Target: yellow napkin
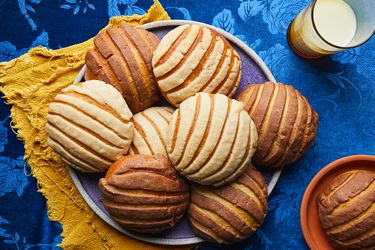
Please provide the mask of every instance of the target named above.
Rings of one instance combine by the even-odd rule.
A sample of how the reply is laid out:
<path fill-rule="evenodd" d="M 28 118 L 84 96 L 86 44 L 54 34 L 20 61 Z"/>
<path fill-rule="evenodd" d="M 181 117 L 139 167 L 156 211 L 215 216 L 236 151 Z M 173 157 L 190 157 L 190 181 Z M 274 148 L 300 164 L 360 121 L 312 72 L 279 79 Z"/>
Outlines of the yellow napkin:
<path fill-rule="evenodd" d="M 41 47 L 32 49 L 26 54 L 9 62 L 0 64 L 0 89 L 4 94 L 7 103 L 12 105 L 11 114 L 13 126 L 18 132 L 18 138 L 24 141 L 25 151 L 25 157 L 32 170 L 33 175 L 37 180 L 40 187 L 39 191 L 47 198 L 48 215 L 51 220 L 60 222 L 63 228 L 61 235 L 63 239 L 61 246 L 65 249 L 165 249 L 164 247 L 143 243 L 125 236 L 109 226 L 92 211 L 84 201 L 74 185 L 66 167 L 47 144 L 47 135 L 45 129 L 47 109 L 56 94 L 63 88 L 71 84 L 84 64 L 85 53 L 92 45 L 92 39 L 85 42 L 65 48 L 53 50 Z M 125 22 L 135 26 L 144 23 L 160 20 L 170 19 L 168 15 L 159 2 L 155 0 L 153 5 L 144 16 L 136 15 L 129 17 L 115 17 L 110 20 L 109 25 L 118 25 Z"/>

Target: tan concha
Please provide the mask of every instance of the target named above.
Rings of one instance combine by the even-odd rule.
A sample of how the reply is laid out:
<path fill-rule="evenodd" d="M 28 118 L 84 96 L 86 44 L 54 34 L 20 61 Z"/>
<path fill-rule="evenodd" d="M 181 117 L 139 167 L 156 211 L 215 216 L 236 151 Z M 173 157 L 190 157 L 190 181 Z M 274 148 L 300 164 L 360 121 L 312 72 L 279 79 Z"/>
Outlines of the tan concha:
<path fill-rule="evenodd" d="M 89 50 L 86 55 L 86 60 L 87 69 L 85 75 L 85 80 L 90 80 L 95 79 L 104 81 L 114 86 L 124 97 L 131 111 L 135 114 L 151 106 L 160 99 L 161 96 L 153 75 L 151 62 L 153 53 L 160 40 L 155 35 L 141 28 L 135 28 L 127 24 L 122 24 L 117 27 L 110 27 L 99 33 L 94 39 L 94 48 Z"/>
<path fill-rule="evenodd" d="M 112 86 L 101 81 L 94 80 L 70 85 L 57 94 L 54 100 L 50 105 L 48 111 L 46 129 L 48 136 L 48 143 L 61 158 L 69 165 L 83 172 L 105 172 L 113 162 L 120 158 L 127 153 L 133 137 L 134 129 L 133 125 L 130 121 L 132 114 L 120 93 Z"/>
<path fill-rule="evenodd" d="M 375 172 L 364 170 L 352 170 L 343 173 L 334 178 L 318 197 L 317 200 L 320 222 L 328 238 L 335 249 L 375 249 Z"/>
<path fill-rule="evenodd" d="M 230 97 L 234 94 L 239 84 L 241 76 L 241 61 L 240 57 L 223 36 L 213 29 L 203 26 L 194 24 L 192 25 L 188 24 L 177 27 L 164 36 L 154 52 L 152 60 L 153 71 L 160 89 L 165 98 L 173 105 L 177 107 L 183 101 L 189 97 L 194 95 L 198 92 L 214 93 L 218 93 L 226 95 Z"/>
<path fill-rule="evenodd" d="M 298 160 L 309 148 L 315 139 L 318 125 L 318 115 L 304 96 L 297 90 L 290 86 L 282 83 L 266 82 L 263 84 L 252 84 L 248 86 L 241 91 L 236 99 L 244 104 L 245 109 L 249 114 L 255 123 L 259 136 L 257 148 L 252 161 L 257 165 L 275 168 L 280 168 L 290 164 Z"/>
<path fill-rule="evenodd" d="M 174 113 L 168 129 L 167 140 L 167 147 L 169 157 L 176 169 L 183 175 L 192 181 L 205 185 L 211 185 L 218 186 L 223 185 L 232 181 L 244 172 L 245 168 L 250 163 L 251 158 L 255 151 L 257 140 L 257 132 L 254 124 L 250 117 L 243 108 L 243 104 L 237 101 L 220 94 L 197 93 L 196 95 L 185 100 Z"/>
<path fill-rule="evenodd" d="M 129 154 L 147 154 L 152 155 L 157 153 L 167 155 L 166 142 L 166 137 L 168 126 L 173 114 L 174 109 L 170 107 L 152 107 L 134 115 L 132 121 L 134 125 L 134 137 L 132 143 L 130 147 Z"/>
<path fill-rule="evenodd" d="M 267 213 L 267 200 L 268 194 L 266 184 L 262 175 L 251 164 L 242 175 L 230 184 L 220 187 L 209 187 L 194 185 L 191 191 L 191 202 L 188 211 L 189 220 L 195 233 L 206 240 L 211 241 L 228 244 L 238 242 L 245 239 L 255 232 L 262 224 Z"/>

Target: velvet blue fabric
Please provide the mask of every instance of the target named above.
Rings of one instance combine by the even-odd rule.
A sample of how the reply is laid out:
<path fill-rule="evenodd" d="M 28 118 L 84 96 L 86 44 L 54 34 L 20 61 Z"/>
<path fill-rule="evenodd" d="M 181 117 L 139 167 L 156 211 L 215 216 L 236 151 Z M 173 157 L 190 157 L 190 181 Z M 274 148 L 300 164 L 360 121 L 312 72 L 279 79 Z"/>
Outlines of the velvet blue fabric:
<path fill-rule="evenodd" d="M 375 154 L 375 81 L 375 39 L 371 40 L 363 46 L 349 50 L 315 61 L 305 61 L 294 54 L 288 47 L 285 34 L 290 21 L 310 2 L 305 0 L 215 0 L 209 1 L 191 0 L 160 1 L 173 19 L 190 19 L 215 25 L 235 35 L 249 45 L 266 63 L 278 81 L 291 84 L 307 97 L 320 116 L 319 127 L 316 141 L 307 154 L 296 163 L 286 168 L 269 200 L 269 211 L 266 221 L 251 239 L 230 248 L 207 243 L 203 244 L 202 249 L 307 249 L 300 227 L 299 216 L 300 203 L 305 189 L 313 176 L 324 166 L 335 159 L 352 154 Z M 58 1 L 36 0 L 0 0 L 0 61 L 8 61 L 26 52 L 29 48 L 41 45 L 53 49 L 63 47 L 84 41 L 93 36 L 107 24 L 109 17 L 119 15 L 144 14 L 151 4 L 152 0 L 62 0 Z M 35 179 L 30 176 L 30 168 L 23 160 L 23 146 L 11 130 L 9 114 L 10 107 L 1 102 L 0 107 L 0 249 L 57 249 L 56 244 L 60 242 L 61 227 L 58 223 L 49 221 L 44 198 L 38 193 Z"/>

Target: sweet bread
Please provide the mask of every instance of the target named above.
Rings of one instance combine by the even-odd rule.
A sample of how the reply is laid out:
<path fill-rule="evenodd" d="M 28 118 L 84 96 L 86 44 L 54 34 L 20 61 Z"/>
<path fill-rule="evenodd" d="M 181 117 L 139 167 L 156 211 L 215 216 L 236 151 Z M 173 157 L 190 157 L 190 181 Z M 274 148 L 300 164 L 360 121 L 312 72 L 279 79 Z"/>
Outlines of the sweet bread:
<path fill-rule="evenodd" d="M 125 228 L 132 231 L 143 233 L 158 233 L 169 229 L 174 226 L 176 222 L 180 220 L 187 208 L 189 201 L 189 193 L 186 181 L 180 176 L 177 173 L 166 156 L 160 155 L 128 155 L 115 162 L 110 168 L 104 178 L 100 179 L 99 186 L 103 198 L 102 200 L 103 204 L 113 219 Z"/>
<path fill-rule="evenodd" d="M 252 84 L 248 86 L 241 91 L 236 99 L 244 104 L 245 109 L 253 120 L 256 126 L 259 135 L 257 148 L 253 158 L 254 164 L 274 168 L 279 168 L 292 163 L 299 159 L 309 148 L 316 136 L 318 121 L 318 115 L 304 96 L 298 91 L 291 86 L 280 83 L 266 82 L 263 84 Z"/>
<path fill-rule="evenodd" d="M 168 126 L 173 114 L 174 109 L 169 107 L 151 107 L 133 116 L 132 121 L 134 125 L 134 137 L 131 145 L 129 150 L 129 154 L 151 154 L 151 155 L 159 153 L 162 154 L 167 155 L 166 142 L 166 137 Z"/>
<path fill-rule="evenodd" d="M 160 42 L 153 55 L 152 61 L 153 71 L 160 89 L 165 98 L 173 105 L 177 107 L 184 100 L 198 92 L 219 93 L 229 96 L 233 95 L 239 84 L 241 76 L 241 58 L 223 36 L 213 29 L 208 27 L 194 24 L 192 25 L 188 24 L 177 27 L 165 35 Z"/>
<path fill-rule="evenodd" d="M 151 106 L 160 99 L 160 94 L 153 75 L 151 62 L 153 53 L 159 42 L 158 38 L 152 33 L 140 28 L 135 28 L 127 24 L 122 24 L 118 27 L 110 27 L 98 34 L 94 39 L 94 48 L 89 50 L 86 55 L 86 60 L 87 69 L 85 75 L 86 80 L 96 79 L 104 81 L 114 86 L 122 94 L 131 110 L 135 114 Z"/>
<path fill-rule="evenodd" d="M 242 174 L 255 151 L 257 139 L 257 132 L 254 124 L 250 117 L 243 108 L 243 104 L 237 101 L 220 94 L 197 93 L 195 96 L 189 98 L 180 104 L 180 108 L 175 111 L 169 126 L 167 137 L 167 147 L 169 157 L 175 167 L 182 175 L 195 182 L 205 185 L 210 185 L 219 186 L 230 182 Z"/>
<path fill-rule="evenodd" d="M 362 170 L 352 170 L 341 174 L 334 178 L 324 191 L 320 195 L 317 200 L 320 222 L 333 246 L 337 249 L 375 249 L 375 172 Z"/>
<path fill-rule="evenodd" d="M 48 134 L 48 143 L 61 158 L 69 165 L 83 172 L 105 172 L 112 163 L 127 153 L 133 137 L 134 130 L 133 125 L 130 121 L 132 114 L 120 93 L 112 86 L 101 81 L 93 80 L 71 85 L 61 91 L 50 105 L 48 110 L 46 130 Z"/>
<path fill-rule="evenodd" d="M 191 193 L 191 202 L 188 211 L 189 220 L 195 233 L 206 240 L 228 244 L 240 241 L 248 237 L 256 231 L 263 222 L 267 212 L 267 188 L 264 180 L 262 176 L 254 167 L 250 166 L 240 177 L 233 182 L 227 185 L 218 188 L 201 186 L 193 186 Z"/>

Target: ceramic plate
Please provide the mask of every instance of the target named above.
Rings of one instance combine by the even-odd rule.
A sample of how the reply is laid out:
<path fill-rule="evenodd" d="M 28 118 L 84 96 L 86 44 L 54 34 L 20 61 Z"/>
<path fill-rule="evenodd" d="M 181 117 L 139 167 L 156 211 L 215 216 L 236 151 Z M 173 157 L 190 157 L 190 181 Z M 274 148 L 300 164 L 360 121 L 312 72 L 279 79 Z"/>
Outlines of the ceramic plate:
<path fill-rule="evenodd" d="M 98 186 L 98 180 L 105 174 L 84 174 L 70 168 L 70 173 L 73 180 L 79 191 L 84 199 L 97 215 L 110 225 L 124 234 L 143 241 L 157 244 L 168 245 L 182 245 L 198 243 L 204 241 L 200 238 L 195 236 L 186 217 L 181 221 L 172 229 L 165 233 L 151 237 L 146 235 L 142 235 L 131 232 L 124 229 L 111 218 L 100 201 L 101 198 Z M 238 91 L 246 86 L 250 83 L 260 83 L 266 81 L 275 81 L 275 79 L 270 71 L 265 64 L 254 51 L 241 41 L 234 36 L 218 28 L 205 24 L 191 21 L 173 20 L 149 23 L 141 26 L 157 35 L 161 39 L 166 33 L 180 25 L 194 23 L 207 26 L 213 28 L 222 34 L 231 44 L 236 50 L 241 57 L 242 61 L 242 76 Z M 273 171 L 260 169 L 265 179 L 268 186 L 268 192 L 271 193 L 279 178 L 281 170 Z M 84 66 L 75 80 L 77 82 L 84 81 L 83 76 L 87 66 Z"/>

